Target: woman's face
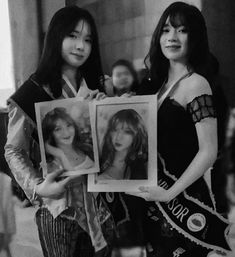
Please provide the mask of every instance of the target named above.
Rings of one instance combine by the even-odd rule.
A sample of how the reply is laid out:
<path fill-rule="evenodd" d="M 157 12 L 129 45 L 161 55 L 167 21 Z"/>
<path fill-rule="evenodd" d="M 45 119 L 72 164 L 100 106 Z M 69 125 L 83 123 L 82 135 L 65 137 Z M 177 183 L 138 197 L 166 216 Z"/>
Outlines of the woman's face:
<path fill-rule="evenodd" d="M 62 57 L 64 61 L 66 66 L 73 68 L 77 68 L 84 64 L 88 58 L 91 52 L 92 46 L 91 34 L 91 30 L 89 25 L 86 21 L 82 20 L 80 21 L 79 21 L 74 29 L 69 35 L 65 37 L 62 43 Z"/>
<path fill-rule="evenodd" d="M 73 125 L 64 120 L 60 119 L 58 119 L 55 124 L 55 127 L 53 131 L 53 135 L 55 142 L 58 147 L 64 145 L 70 145 L 74 142 L 73 141 L 75 134 L 75 129 Z"/>
<path fill-rule="evenodd" d="M 130 71 L 126 66 L 120 65 L 115 67 L 114 67 L 112 72 L 112 76 L 113 86 L 117 89 L 122 90 L 127 89 L 125 90 L 130 90 L 132 84 L 134 80 L 134 79 Z"/>
<path fill-rule="evenodd" d="M 160 39 L 160 44 L 163 55 L 170 61 L 181 62 L 186 63 L 187 61 L 188 47 L 188 33 L 185 27 L 180 25 L 181 26 L 174 27 L 171 25 L 169 17 L 168 18 L 163 28 L 162 33 Z"/>
<path fill-rule="evenodd" d="M 133 136 L 134 138 L 133 131 L 125 124 L 119 123 L 116 127 L 116 128 L 111 131 L 111 138 L 113 146 L 116 152 L 117 151 L 124 151 L 129 149 L 133 142 Z"/>

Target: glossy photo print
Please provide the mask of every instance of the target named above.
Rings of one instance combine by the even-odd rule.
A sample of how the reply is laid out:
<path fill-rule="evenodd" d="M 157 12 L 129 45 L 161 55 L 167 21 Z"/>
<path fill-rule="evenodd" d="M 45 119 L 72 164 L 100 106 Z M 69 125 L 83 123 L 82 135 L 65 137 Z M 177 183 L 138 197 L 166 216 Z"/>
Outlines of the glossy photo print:
<path fill-rule="evenodd" d="M 157 149 L 156 128 L 157 119 L 156 96 L 136 96 L 129 98 L 119 97 L 107 98 L 101 101 L 95 101 L 90 106 L 91 120 L 91 124 L 94 129 L 93 141 L 97 143 L 100 169 L 99 173 L 93 175 L 89 175 L 88 182 L 88 191 L 110 192 L 137 191 L 140 186 L 148 186 L 157 184 L 157 163 L 156 159 L 157 153 Z"/>
<path fill-rule="evenodd" d="M 43 170 L 44 176 L 54 170 L 59 169 L 64 169 L 65 171 L 64 175 L 71 176 L 79 176 L 83 174 L 93 173 L 99 171 L 99 161 L 97 147 L 92 138 L 92 130 L 90 121 L 89 104 L 88 102 L 78 98 L 72 98 L 70 99 L 56 100 L 48 102 L 35 103 L 38 132 Z"/>

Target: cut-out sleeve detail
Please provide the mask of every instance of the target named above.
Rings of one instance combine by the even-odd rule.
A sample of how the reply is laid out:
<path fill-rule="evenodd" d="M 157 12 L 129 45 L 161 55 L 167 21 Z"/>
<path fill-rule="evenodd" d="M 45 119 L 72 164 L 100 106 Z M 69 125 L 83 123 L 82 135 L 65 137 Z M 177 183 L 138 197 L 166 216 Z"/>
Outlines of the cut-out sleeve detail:
<path fill-rule="evenodd" d="M 204 94 L 194 98 L 192 101 L 187 104 L 187 111 L 191 114 L 193 122 L 196 123 L 201 121 L 202 119 L 207 118 L 216 118 L 216 112 L 213 103 L 213 99 L 212 95 Z"/>

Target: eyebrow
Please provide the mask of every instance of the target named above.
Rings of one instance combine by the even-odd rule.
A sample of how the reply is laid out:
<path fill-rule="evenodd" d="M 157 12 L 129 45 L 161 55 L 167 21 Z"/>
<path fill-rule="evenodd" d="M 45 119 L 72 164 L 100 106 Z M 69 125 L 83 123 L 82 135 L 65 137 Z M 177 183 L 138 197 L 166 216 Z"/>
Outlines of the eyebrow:
<path fill-rule="evenodd" d="M 168 24 L 164 24 L 163 28 L 171 26 L 175 28 L 183 27 L 187 27 L 183 24 L 180 24 L 176 26 L 173 26 L 172 24 L 166 23 Z"/>
<path fill-rule="evenodd" d="M 81 32 L 82 31 L 73 30 L 72 33 L 75 33 L 80 34 Z M 89 34 L 85 35 L 88 37 L 92 37 L 91 33 Z"/>

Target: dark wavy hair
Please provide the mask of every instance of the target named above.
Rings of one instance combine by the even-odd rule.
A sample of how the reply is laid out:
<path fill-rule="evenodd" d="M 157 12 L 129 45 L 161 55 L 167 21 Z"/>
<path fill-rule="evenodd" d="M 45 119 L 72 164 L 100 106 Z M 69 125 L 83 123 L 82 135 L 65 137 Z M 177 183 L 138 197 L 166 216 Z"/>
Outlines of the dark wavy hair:
<path fill-rule="evenodd" d="M 67 112 L 65 108 L 60 107 L 56 107 L 51 111 L 47 113 L 42 121 L 42 126 L 43 138 L 44 142 L 47 142 L 53 146 L 57 147 L 55 140 L 53 136 L 53 133 L 56 126 L 56 122 L 60 119 L 64 121 L 68 124 L 73 126 L 75 130 L 75 135 L 72 143 L 74 148 L 79 148 L 80 144 L 80 137 L 79 130 L 75 122 L 72 118 Z"/>
<path fill-rule="evenodd" d="M 131 109 L 125 109 L 117 112 L 112 116 L 108 123 L 107 131 L 106 132 L 103 141 L 101 160 L 101 171 L 103 171 L 113 163 L 115 155 L 115 151 L 114 147 L 112 143 L 111 133 L 115 130 L 118 124 L 128 125 L 127 126 L 130 130 L 133 136 L 133 141 L 125 159 L 127 164 L 134 161 L 135 159 L 139 158 L 143 159 L 143 162 L 147 161 L 148 145 L 148 135 L 142 118 L 135 110 Z"/>
<path fill-rule="evenodd" d="M 125 59 L 121 59 L 117 60 L 117 61 L 113 63 L 112 68 L 112 74 L 114 69 L 114 68 L 118 66 L 123 66 L 127 68 L 131 74 L 133 78 L 133 82 L 131 86 L 131 91 L 136 92 L 138 88 L 139 85 L 137 73 L 132 63 L 129 61 Z"/>
<path fill-rule="evenodd" d="M 68 6 L 63 8 L 62 8 L 55 13 L 51 21 L 47 32 L 45 38 L 43 51 L 39 65 L 35 73 L 36 78 L 40 84 L 48 84 L 55 98 L 58 98 L 62 93 L 62 82 L 61 84 L 62 76 L 62 69 L 63 61 L 61 52 L 62 50 L 62 45 L 64 38 L 70 34 L 74 29 L 79 21 L 84 21 L 88 23 L 91 30 L 91 34 L 92 46 L 90 55 L 86 61 L 82 66 L 78 68 L 80 72 L 77 72 L 77 84 L 81 83 L 81 78 L 84 77 L 90 89 L 97 89 L 102 90 L 103 86 L 100 84 L 104 81 L 101 63 L 97 30 L 94 20 L 90 13 L 86 10 L 78 7 L 79 6 Z"/>
<path fill-rule="evenodd" d="M 199 9 L 192 5 L 182 2 L 174 2 L 164 11 L 158 23 L 152 36 L 151 42 L 150 49 L 145 59 L 145 64 L 149 71 L 148 75 L 152 82 L 155 88 L 156 93 L 166 78 L 167 78 L 169 65 L 169 60 L 163 55 L 160 44 L 160 38 L 162 34 L 163 28 L 169 16 L 170 23 L 173 27 L 184 26 L 188 32 L 188 66 L 192 68 L 196 72 L 209 80 L 209 49 L 207 31 L 205 21 Z"/>
<path fill-rule="evenodd" d="M 75 135 L 72 144 L 74 150 L 80 150 L 87 154 L 87 146 L 81 142 L 81 139 L 78 127 L 75 122 L 72 118 L 67 112 L 65 108 L 60 107 L 56 107 L 51 111 L 46 114 L 42 121 L 42 128 L 43 138 L 44 142 L 46 142 L 55 147 L 58 147 L 55 141 L 53 134 L 53 132 L 56 126 L 56 122 L 60 119 L 66 122 L 74 127 L 75 131 Z M 46 152 L 46 156 L 48 161 L 51 161 L 55 158 Z"/>

